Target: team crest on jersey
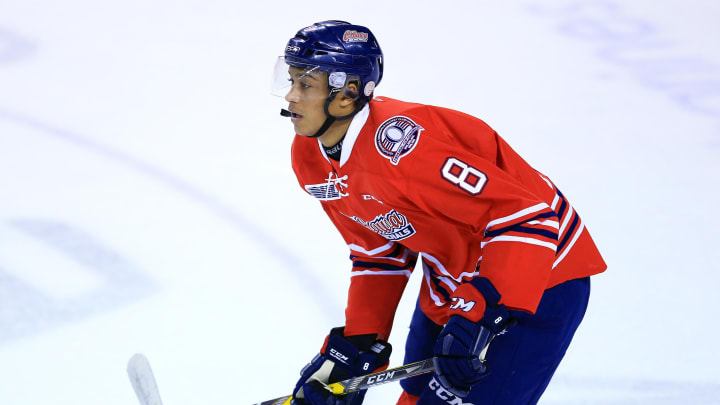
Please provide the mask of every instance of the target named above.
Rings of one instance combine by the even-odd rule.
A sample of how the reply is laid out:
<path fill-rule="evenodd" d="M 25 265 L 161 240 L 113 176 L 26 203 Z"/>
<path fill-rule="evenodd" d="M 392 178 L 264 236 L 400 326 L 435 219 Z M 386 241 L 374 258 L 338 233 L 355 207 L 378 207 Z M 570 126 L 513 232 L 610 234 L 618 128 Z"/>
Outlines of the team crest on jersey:
<path fill-rule="evenodd" d="M 366 221 L 356 216 L 347 216 L 351 219 L 367 228 L 391 241 L 397 241 L 408 238 L 416 233 L 414 228 L 404 215 L 393 209 L 388 213 L 379 215 L 371 221 Z"/>
<path fill-rule="evenodd" d="M 312 196 L 322 201 L 337 200 L 350 195 L 344 190 L 349 186 L 346 182 L 348 178 L 348 174 L 341 177 L 331 171 L 325 183 L 310 185 L 306 185 L 305 188 Z"/>
<path fill-rule="evenodd" d="M 409 118 L 402 116 L 394 116 L 383 122 L 378 129 L 375 137 L 376 147 L 379 153 L 384 157 L 390 160 L 392 164 L 397 165 L 401 158 L 405 156 L 411 152 L 417 144 L 422 130 L 424 129 Z"/>

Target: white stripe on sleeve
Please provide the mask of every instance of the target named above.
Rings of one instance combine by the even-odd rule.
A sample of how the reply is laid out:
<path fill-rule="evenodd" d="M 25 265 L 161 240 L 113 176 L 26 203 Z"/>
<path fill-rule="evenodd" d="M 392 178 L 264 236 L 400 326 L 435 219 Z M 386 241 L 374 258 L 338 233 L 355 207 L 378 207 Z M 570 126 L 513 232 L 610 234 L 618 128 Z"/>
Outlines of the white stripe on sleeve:
<path fill-rule="evenodd" d="M 559 225 L 559 221 L 549 220 L 540 221 L 536 220 L 531 221 L 527 222 L 530 225 L 541 225 L 551 227 L 555 229 L 558 229 Z"/>
<path fill-rule="evenodd" d="M 555 194 L 555 196 L 552 202 L 551 207 L 551 208 L 554 212 L 556 208 L 558 203 L 560 200 L 560 198 L 558 194 Z"/>
<path fill-rule="evenodd" d="M 433 301 L 436 306 L 443 306 L 444 302 L 438 297 L 437 296 L 433 291 L 432 282 L 431 284 L 429 270 L 426 270 L 426 266 L 423 266 L 424 273 L 424 277 L 428 288 L 429 293 Z"/>
<path fill-rule="evenodd" d="M 566 227 L 568 223 L 573 216 L 574 212 L 573 208 L 569 203 L 568 205 L 568 212 L 567 212 L 564 220 L 559 230 L 558 238 L 560 239 L 561 238 Z"/>
<path fill-rule="evenodd" d="M 557 248 L 556 244 L 551 243 L 544 241 L 538 240 L 533 238 L 525 237 L 512 236 L 500 235 L 485 242 L 481 242 L 481 248 L 483 248 L 489 243 L 501 241 L 518 242 L 536 245 L 548 248 L 555 252 Z"/>
<path fill-rule="evenodd" d="M 581 222 L 575 234 L 570 242 L 565 248 L 562 253 L 556 260 L 553 264 L 552 268 L 554 269 L 565 257 L 569 252 L 581 234 L 584 228 L 584 224 Z"/>
<path fill-rule="evenodd" d="M 351 277 L 362 275 L 405 275 L 409 279 L 411 275 L 411 271 L 407 270 L 393 271 L 380 271 L 366 270 L 361 271 L 355 271 L 351 272 Z"/>
<path fill-rule="evenodd" d="M 456 278 L 452 276 L 438 259 L 427 253 L 423 252 L 422 254 L 421 252 L 422 257 L 427 259 L 434 264 L 439 271 L 444 275 L 449 277 L 457 282 L 461 282 L 462 276 L 462 274 L 460 277 Z"/>
<path fill-rule="evenodd" d="M 538 173 L 539 177 L 541 177 L 542 181 L 543 179 L 551 189 L 555 189 L 554 188 L 551 182 L 544 176 Z"/>
<path fill-rule="evenodd" d="M 394 242 L 389 242 L 385 245 L 371 250 L 367 250 L 359 245 L 353 244 L 349 244 L 348 247 L 352 250 L 366 255 L 373 256 L 379 253 L 384 252 L 388 250 L 394 246 Z"/>
<path fill-rule="evenodd" d="M 508 216 L 500 218 L 490 221 L 487 225 L 486 230 L 500 224 L 505 223 L 524 216 L 532 213 L 537 212 L 549 207 L 545 202 L 537 204 L 531 207 L 526 208 Z"/>

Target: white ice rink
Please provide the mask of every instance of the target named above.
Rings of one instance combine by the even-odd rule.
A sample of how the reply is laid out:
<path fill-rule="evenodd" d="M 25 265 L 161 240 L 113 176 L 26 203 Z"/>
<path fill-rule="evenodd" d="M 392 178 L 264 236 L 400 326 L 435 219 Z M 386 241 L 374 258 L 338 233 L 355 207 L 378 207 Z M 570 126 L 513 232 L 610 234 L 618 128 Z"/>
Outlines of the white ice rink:
<path fill-rule="evenodd" d="M 284 101 L 269 94 L 270 73 L 288 38 L 303 26 L 325 19 L 343 19 L 371 27 L 385 52 L 386 72 L 376 94 L 454 108 L 483 118 L 538 169 L 551 177 L 578 209 L 610 267 L 594 280 L 589 312 L 541 404 L 720 404 L 720 248 L 720 190 L 720 3 L 714 0 L 564 1 L 328 1 L 114 0 L 0 0 L 0 405 L 136 405 L 125 371 L 126 361 L 136 352 L 145 353 L 152 363 L 165 405 L 249 404 L 290 393 L 301 367 L 315 355 L 329 329 L 342 323 L 349 268 L 348 250 L 316 201 L 299 189 L 289 164 L 292 125 L 277 114 Z M 407 325 L 420 281 L 415 273 L 396 317 L 391 365 L 401 365 Z M 399 384 L 389 384 L 370 391 L 365 404 L 392 405 L 400 392 Z"/>

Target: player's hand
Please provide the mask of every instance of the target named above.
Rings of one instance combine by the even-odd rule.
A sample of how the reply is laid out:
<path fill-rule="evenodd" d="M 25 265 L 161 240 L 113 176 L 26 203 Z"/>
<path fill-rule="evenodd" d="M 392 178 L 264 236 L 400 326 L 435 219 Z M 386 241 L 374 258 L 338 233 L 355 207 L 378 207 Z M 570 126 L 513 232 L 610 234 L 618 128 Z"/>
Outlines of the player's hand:
<path fill-rule="evenodd" d="M 471 386 L 481 380 L 487 374 L 487 367 L 485 361 L 479 357 L 494 335 L 482 325 L 468 320 L 455 314 L 441 332 L 434 347 L 434 360 L 435 372 L 441 384 L 448 390 L 459 397 L 464 397 L 469 394 Z"/>
<path fill-rule="evenodd" d="M 293 400 L 292 404 L 303 405 L 350 405 L 361 404 L 364 398 L 366 391 L 358 391 L 339 396 L 333 395 L 332 390 L 325 384 L 317 380 L 311 380 L 303 385 L 304 399 Z"/>
<path fill-rule="evenodd" d="M 460 311 L 456 310 L 439 335 L 434 347 L 434 358 L 435 372 L 441 384 L 449 391 L 459 397 L 464 397 L 468 395 L 472 386 L 480 381 L 488 372 L 488 366 L 485 361 L 485 355 L 494 337 L 504 331 L 511 323 L 508 312 L 504 305 L 498 304 L 500 296 L 489 281 L 484 278 L 479 278 L 456 289 L 456 293 L 464 289 L 465 295 L 463 302 L 467 311 L 463 312 L 460 306 Z M 475 313 L 465 314 L 473 309 Z M 475 319 L 468 319 L 467 316 Z"/>
<path fill-rule="evenodd" d="M 364 398 L 364 392 L 360 392 L 332 398 L 332 393 L 322 386 L 357 376 L 371 373 L 387 365 L 392 348 L 389 343 L 376 339 L 376 335 L 344 336 L 344 328 L 333 328 L 330 333 L 324 346 L 319 353 L 301 372 L 301 377 L 292 393 L 296 404 L 319 404 L 356 405 L 361 404 Z M 317 385 L 311 381 L 316 380 L 323 384 Z M 307 385 L 310 389 L 307 396 L 305 390 Z M 317 402 L 324 398 L 326 402 Z M 341 400 L 343 402 L 331 402 Z"/>

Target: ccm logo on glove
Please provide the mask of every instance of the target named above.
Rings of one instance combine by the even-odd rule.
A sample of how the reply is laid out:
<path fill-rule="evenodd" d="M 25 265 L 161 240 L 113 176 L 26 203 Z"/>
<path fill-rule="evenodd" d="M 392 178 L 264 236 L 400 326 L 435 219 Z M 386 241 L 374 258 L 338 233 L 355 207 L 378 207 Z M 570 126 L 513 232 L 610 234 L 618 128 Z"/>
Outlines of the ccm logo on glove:
<path fill-rule="evenodd" d="M 486 300 L 478 289 L 471 283 L 467 283 L 465 284 L 461 284 L 454 292 L 451 298 L 452 303 L 449 307 L 449 315 L 456 314 L 462 314 L 462 316 L 474 322 L 477 322 L 484 316 L 486 308 Z"/>
<path fill-rule="evenodd" d="M 470 312 L 473 308 L 475 305 L 475 301 L 471 301 L 465 302 L 465 298 L 456 297 L 452 297 L 452 301 L 455 303 L 450 306 L 451 311 L 452 310 L 459 309 L 463 311 L 464 312 Z"/>
<path fill-rule="evenodd" d="M 349 357 L 344 355 L 335 349 L 334 348 L 330 348 L 329 352 L 332 357 L 335 358 L 345 364 L 348 364 Z"/>

